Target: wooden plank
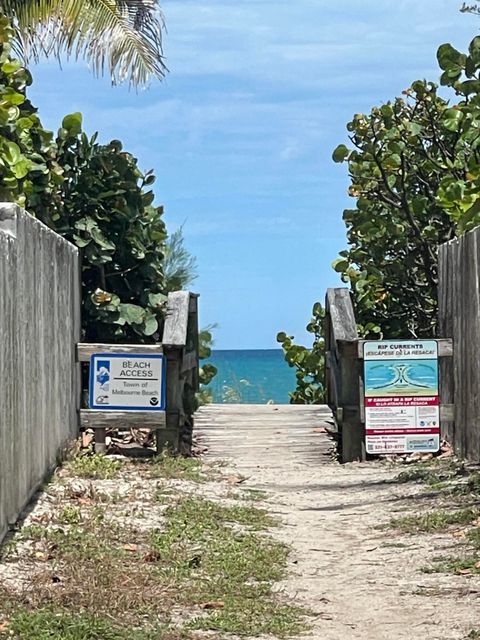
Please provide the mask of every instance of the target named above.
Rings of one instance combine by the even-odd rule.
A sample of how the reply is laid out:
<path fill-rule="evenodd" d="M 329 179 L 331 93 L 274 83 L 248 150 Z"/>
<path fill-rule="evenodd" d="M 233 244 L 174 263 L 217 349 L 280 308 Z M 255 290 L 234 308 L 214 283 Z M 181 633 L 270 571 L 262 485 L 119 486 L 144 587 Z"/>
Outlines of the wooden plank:
<path fill-rule="evenodd" d="M 190 300 L 191 294 L 187 291 L 177 291 L 169 294 L 162 342 L 165 346 L 185 346 L 187 341 L 187 334 L 189 314 Z"/>
<path fill-rule="evenodd" d="M 469 294 L 468 301 L 465 300 L 468 313 L 468 330 L 463 336 L 463 340 L 470 346 L 465 363 L 466 374 L 469 382 L 467 395 L 469 406 L 469 414 L 467 418 L 468 438 L 468 445 L 466 449 L 466 456 L 471 460 L 480 460 L 480 376 L 478 363 L 479 359 L 480 339 L 480 326 L 479 313 L 480 305 L 479 272 L 480 265 L 479 256 L 480 233 L 478 229 L 466 235 L 465 241 L 469 244 L 470 253 L 468 263 L 464 266 L 469 272 L 469 280 L 468 284 Z"/>
<path fill-rule="evenodd" d="M 184 373 L 193 369 L 198 366 L 198 357 L 196 352 L 191 352 L 183 355 L 182 363 L 181 372 Z"/>
<path fill-rule="evenodd" d="M 327 290 L 327 302 L 328 310 L 331 320 L 333 335 L 335 341 L 352 342 L 358 340 L 358 335 L 354 311 L 350 291 L 346 288 L 331 288 Z"/>
<path fill-rule="evenodd" d="M 193 313 L 197 312 L 198 306 L 198 302 L 199 294 L 192 293 L 190 292 L 189 313 Z"/>
<path fill-rule="evenodd" d="M 161 344 L 153 345 L 135 345 L 91 343 L 79 343 L 77 346 L 77 362 L 89 362 L 92 355 L 98 353 L 122 353 L 129 354 L 133 353 L 146 354 L 163 354 L 163 347 Z"/>
<path fill-rule="evenodd" d="M 167 447 L 172 447 L 176 450 L 179 450 L 180 440 L 180 430 L 184 420 L 183 400 L 183 396 L 185 380 L 181 375 L 181 364 L 183 348 L 171 348 L 167 353 L 166 386 L 166 430 L 162 432 L 157 432 L 157 454 Z"/>
<path fill-rule="evenodd" d="M 339 342 L 339 362 L 340 366 L 339 405 L 341 412 L 340 436 L 341 442 L 341 462 L 350 462 L 365 459 L 365 431 L 361 416 L 361 399 L 360 394 L 361 390 L 362 368 L 361 362 L 357 356 L 357 342 L 350 343 L 346 342 Z"/>
<path fill-rule="evenodd" d="M 82 409 L 80 412 L 81 423 L 84 428 L 91 428 L 96 429 L 122 427 L 131 427 L 156 429 L 165 428 L 166 421 L 165 412 L 155 411 L 102 411 L 98 410 Z"/>
<path fill-rule="evenodd" d="M 449 278 L 450 259 L 451 253 L 449 245 L 443 245 L 439 247 L 438 256 L 438 334 L 452 338 L 452 357 L 453 355 L 453 312 L 452 305 L 448 298 L 451 290 L 451 284 Z M 441 402 L 449 406 L 453 406 L 454 400 L 454 358 L 443 357 L 439 363 L 439 391 Z M 453 445 L 455 437 L 455 428 L 454 415 L 447 417 L 441 414 L 441 436 Z"/>
<path fill-rule="evenodd" d="M 438 353 L 439 357 L 453 357 L 453 338 L 434 338 L 438 345 Z M 358 358 L 363 360 L 364 345 L 367 340 L 358 340 Z"/>
<path fill-rule="evenodd" d="M 326 300 L 325 347 L 328 354 L 328 365 L 326 369 L 327 401 L 334 412 L 340 435 L 340 453 L 342 462 L 347 462 L 364 459 L 364 427 L 362 423 L 360 394 L 362 373 L 362 369 L 358 354 L 358 334 L 350 291 L 345 288 L 327 289 Z"/>
<path fill-rule="evenodd" d="M 455 406 L 452 404 L 441 404 L 440 407 L 440 421 L 443 422 L 453 422 L 454 420 L 455 410 Z"/>

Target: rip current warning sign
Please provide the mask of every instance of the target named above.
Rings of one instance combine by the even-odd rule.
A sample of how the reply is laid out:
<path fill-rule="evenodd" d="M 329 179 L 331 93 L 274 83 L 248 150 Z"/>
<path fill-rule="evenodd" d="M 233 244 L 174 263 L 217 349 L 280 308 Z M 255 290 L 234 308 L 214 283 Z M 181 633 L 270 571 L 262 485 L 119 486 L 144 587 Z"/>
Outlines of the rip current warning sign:
<path fill-rule="evenodd" d="M 164 357 L 160 354 L 119 354 L 95 354 L 91 356 L 90 365 L 89 404 L 91 409 L 112 410 L 165 411 L 165 390 Z"/>
<path fill-rule="evenodd" d="M 438 385 L 438 346 L 435 340 L 417 341 L 392 341 L 364 342 L 365 421 L 367 453 L 376 454 L 423 452 L 437 452 L 440 446 L 439 396 Z"/>

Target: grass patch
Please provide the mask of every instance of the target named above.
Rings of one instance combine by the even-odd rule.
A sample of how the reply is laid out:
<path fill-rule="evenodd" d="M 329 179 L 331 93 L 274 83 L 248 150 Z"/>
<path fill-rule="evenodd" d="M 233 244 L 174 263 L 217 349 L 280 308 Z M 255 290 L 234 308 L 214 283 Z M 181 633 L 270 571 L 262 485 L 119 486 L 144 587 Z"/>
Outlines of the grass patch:
<path fill-rule="evenodd" d="M 187 637 L 186 635 L 172 632 L 165 626 L 143 630 L 128 629 L 120 627 L 111 619 L 95 617 L 83 612 L 73 614 L 65 611 L 60 612 L 49 608 L 33 611 L 23 609 L 17 610 L 9 620 L 4 630 L 0 632 L 0 638 L 12 638 L 20 640 L 175 640 Z"/>
<path fill-rule="evenodd" d="M 121 460 L 115 459 L 102 454 L 80 454 L 71 459 L 66 466 L 69 471 L 74 475 L 78 477 L 90 479 L 112 479 L 117 477 L 119 472 L 123 465 Z"/>
<path fill-rule="evenodd" d="M 11 593 L 9 597 L 15 600 L 18 606 L 35 612 L 50 607 L 54 610 L 83 610 L 104 618 L 111 618 L 126 626 L 135 626 L 143 614 L 148 614 L 150 618 L 168 622 L 168 608 L 174 600 L 174 594 L 169 583 L 162 581 L 162 575 L 156 563 L 151 561 L 148 534 L 139 532 L 125 523 L 112 522 L 99 506 L 82 512 L 81 520 L 75 524 L 63 524 L 61 519 L 54 520 L 49 526 L 31 525 L 20 532 L 21 539 L 31 541 L 27 548 L 20 550 L 24 559 L 28 554 L 37 564 L 36 571 L 31 575 L 29 583 L 17 593 Z"/>
<path fill-rule="evenodd" d="M 466 477 L 466 481 L 458 484 L 454 488 L 454 492 L 458 494 L 471 494 L 477 497 L 480 493 L 480 472 L 476 471 L 471 473 Z"/>
<path fill-rule="evenodd" d="M 416 533 L 420 532 L 429 533 L 443 531 L 454 525 L 466 525 L 470 524 L 480 516 L 480 510 L 477 508 L 466 508 L 448 512 L 441 510 L 432 511 L 420 516 L 407 516 L 391 520 L 388 527 L 396 529 L 405 533 Z"/>
<path fill-rule="evenodd" d="M 196 618 L 187 626 L 191 629 L 197 629 L 254 635 L 268 633 L 283 637 L 296 634 L 305 627 L 302 618 L 305 612 L 296 607 L 280 602 L 272 590 L 273 583 L 284 577 L 289 550 L 287 546 L 259 532 L 276 523 L 265 511 L 253 507 L 239 506 L 228 507 L 205 500 L 186 497 L 166 511 L 167 525 L 164 531 L 152 533 L 152 546 L 161 560 L 165 577 L 182 585 L 181 590 L 184 604 L 206 607 L 206 614 Z M 213 603 L 210 611 L 209 603 Z"/>
<path fill-rule="evenodd" d="M 461 557 L 450 557 L 434 561 L 431 565 L 422 568 L 423 573 L 435 573 L 480 574 L 480 556 L 477 554 Z"/>
<path fill-rule="evenodd" d="M 257 502 L 263 501 L 267 500 L 269 496 L 267 492 L 261 490 L 255 489 L 243 489 L 241 494 L 238 494 L 240 498 L 248 501 Z"/>
<path fill-rule="evenodd" d="M 200 459 L 191 457 L 184 457 L 179 455 L 175 455 L 168 451 L 164 451 L 158 456 L 146 462 L 139 463 L 147 466 L 149 476 L 156 479 L 177 480 L 184 480 L 198 483 L 202 483 L 206 482 L 210 479 L 212 474 L 207 473 L 204 465 Z"/>
<path fill-rule="evenodd" d="M 473 630 L 467 635 L 465 640 L 480 640 L 480 630 Z"/>
<path fill-rule="evenodd" d="M 466 532 L 466 537 L 469 544 L 476 549 L 480 549 L 480 529 L 479 527 L 475 527 Z"/>
<path fill-rule="evenodd" d="M 425 464 L 412 466 L 398 474 L 392 481 L 392 483 L 423 483 L 433 488 L 438 489 L 447 487 L 449 483 L 465 475 L 466 471 L 463 463 L 456 461 L 444 461 L 433 459 L 429 465 Z"/>
<path fill-rule="evenodd" d="M 151 504 L 162 504 L 159 529 L 135 528 L 127 516 L 113 520 L 109 516 L 112 505 L 90 498 L 84 503 L 70 501 L 59 503 L 45 522 L 24 527 L 16 536 L 17 548 L 12 547 L 8 561 L 15 562 L 15 553 L 33 567 L 26 581 L 13 588 L 0 587 L 0 623 L 7 621 L 7 625 L 0 624 L 0 637 L 28 640 L 178 640 L 191 637 L 194 630 L 210 630 L 217 639 L 228 633 L 247 635 L 271 634 L 279 638 L 297 634 L 306 628 L 303 610 L 284 601 L 273 591 L 273 583 L 285 577 L 289 548 L 266 533 L 279 522 L 265 511 L 250 504 L 226 505 L 200 498 L 159 491 L 151 496 Z M 171 617 L 173 608 L 185 611 L 185 622 L 173 625 Z M 128 504 L 128 495 L 121 505 Z"/>
<path fill-rule="evenodd" d="M 277 638 L 283 638 L 302 633 L 305 629 L 305 623 L 301 620 L 307 613 L 300 608 L 285 604 L 277 603 L 253 602 L 248 599 L 242 600 L 238 599 L 234 602 L 226 601 L 224 609 L 215 611 L 207 618 L 196 618 L 187 627 L 193 630 L 215 631 L 219 632 L 253 636 L 264 635 L 270 635 Z"/>

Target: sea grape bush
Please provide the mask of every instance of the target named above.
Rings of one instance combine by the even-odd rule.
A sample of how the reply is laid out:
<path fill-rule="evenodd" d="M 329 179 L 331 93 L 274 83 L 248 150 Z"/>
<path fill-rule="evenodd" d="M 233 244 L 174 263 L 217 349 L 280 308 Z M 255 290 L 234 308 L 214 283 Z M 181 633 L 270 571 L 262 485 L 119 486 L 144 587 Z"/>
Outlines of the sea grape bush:
<path fill-rule="evenodd" d="M 54 229 L 81 248 L 83 260 L 83 315 L 86 338 L 93 341 L 136 341 L 157 338 L 166 299 L 162 266 L 166 229 L 162 218 L 163 208 L 153 206 L 153 193 L 149 188 L 156 178 L 150 173 L 143 175 L 140 171 L 135 158 L 123 150 L 120 141 L 113 141 L 106 145 L 97 144 L 96 137 L 88 138 L 81 130 L 81 114 L 72 114 L 64 119 L 57 138 L 58 161 L 64 168 L 64 181 L 61 186 L 63 209 L 49 222 Z"/>
<path fill-rule="evenodd" d="M 200 330 L 199 335 L 199 357 L 200 361 L 199 374 L 200 389 L 197 395 L 197 406 L 213 402 L 213 394 L 207 387 L 216 375 L 217 375 L 218 371 L 216 367 L 210 363 L 204 363 L 202 361 L 211 357 L 213 344 L 213 336 L 212 331 L 216 325 L 208 325 Z"/>
<path fill-rule="evenodd" d="M 341 252 L 333 267 L 352 288 L 360 334 L 371 337 L 421 337 L 435 335 L 437 314 L 437 245 L 480 225 L 480 36 L 471 41 L 467 54 L 460 52 L 447 43 L 438 48 L 437 59 L 442 72 L 440 84 L 450 90 L 449 98 L 439 94 L 438 84 L 424 80 L 414 82 L 399 98 L 374 108 L 367 114 L 356 114 L 348 125 L 350 145 L 341 144 L 333 152 L 333 161 L 347 163 L 351 182 L 349 192 L 356 206 L 343 212 L 347 230 L 348 248 Z M 317 393 L 304 384 L 310 379 L 303 366 L 311 352 L 295 344 L 289 336 L 278 334 L 287 358 L 297 369 L 298 386 L 292 398 L 302 400 Z M 322 368 L 324 355 L 320 348 L 317 358 Z"/>
<path fill-rule="evenodd" d="M 368 114 L 357 114 L 348 125 L 351 146 L 341 145 L 332 153 L 335 162 L 347 162 L 351 183 L 349 193 L 356 201 L 355 208 L 344 211 L 349 246 L 332 265 L 353 290 L 358 321 L 362 335 L 393 337 L 420 337 L 434 334 L 437 315 L 437 245 L 480 224 L 480 37 L 475 37 L 465 55 L 446 43 L 440 47 L 437 56 L 442 72 L 440 83 L 452 91 L 449 99 L 440 97 L 436 83 L 418 80 L 397 99 L 375 108 Z"/>
<path fill-rule="evenodd" d="M 314 404 L 323 402 L 325 397 L 324 380 L 324 357 L 325 353 L 324 330 L 324 323 L 325 311 L 321 304 L 317 302 L 313 307 L 311 320 L 306 327 L 307 331 L 313 335 L 313 343 L 311 348 L 296 344 L 293 337 L 283 332 L 278 333 L 277 340 L 282 346 L 286 362 L 296 369 L 296 389 L 290 393 L 290 403 L 295 404 Z"/>

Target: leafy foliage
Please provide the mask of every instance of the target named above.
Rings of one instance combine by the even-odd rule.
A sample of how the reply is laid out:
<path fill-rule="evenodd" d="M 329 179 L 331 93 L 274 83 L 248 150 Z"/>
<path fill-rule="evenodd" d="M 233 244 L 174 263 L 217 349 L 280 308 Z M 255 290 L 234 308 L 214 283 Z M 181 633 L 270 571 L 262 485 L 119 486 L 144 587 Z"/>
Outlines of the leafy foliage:
<path fill-rule="evenodd" d="M 296 369 L 296 389 L 290 394 L 291 404 L 316 404 L 324 401 L 324 343 L 323 320 L 325 316 L 325 312 L 321 304 L 317 302 L 313 307 L 311 319 L 306 328 L 313 336 L 313 343 L 311 348 L 295 344 L 294 338 L 281 331 L 277 336 L 277 341 L 281 344 L 284 351 L 285 359 L 288 364 Z"/>
<path fill-rule="evenodd" d="M 459 234 L 474 228 L 480 224 L 480 152 L 480 37 L 475 37 L 470 44 L 468 54 L 462 54 L 448 44 L 442 45 L 438 51 L 438 62 L 443 71 L 441 83 L 452 88 L 460 99 L 453 109 L 449 109 L 448 126 L 454 133 L 458 141 L 455 150 L 455 155 L 452 161 L 452 168 L 445 172 L 438 193 L 438 201 L 456 225 Z"/>
<path fill-rule="evenodd" d="M 31 74 L 10 56 L 10 41 L 14 33 L 7 19 L 0 15 L 0 197 L 2 201 L 16 202 L 22 206 L 43 211 L 48 208 L 53 214 L 61 203 L 61 197 L 55 193 L 56 186 L 63 182 L 63 172 L 56 158 L 56 150 L 52 133 L 43 129 L 35 109 L 26 97 L 26 90 L 32 81 Z"/>
<path fill-rule="evenodd" d="M 0 12 L 12 19 L 16 32 L 16 49 L 25 62 L 36 61 L 43 55 L 58 57 L 63 53 L 77 57 L 84 56 L 96 74 L 103 73 L 107 67 L 113 84 L 126 81 L 135 86 L 146 84 L 152 74 L 162 79 L 166 72 L 162 51 L 163 18 L 156 0 L 43 0 L 0 0 Z"/>
<path fill-rule="evenodd" d="M 148 189 L 155 179 L 151 173 L 143 175 L 138 168 L 136 159 L 124 151 L 119 140 L 106 145 L 97 144 L 95 135 L 90 140 L 81 130 L 81 114 L 73 114 L 64 118 L 57 140 L 58 158 L 60 165 L 64 167 L 64 181 L 61 186 L 63 209 L 46 222 L 58 232 L 81 248 L 83 261 L 83 316 L 86 339 L 94 341 L 131 341 L 146 340 L 158 337 L 159 325 L 166 300 L 162 272 L 163 250 L 166 233 L 161 207 L 153 207 L 153 192 Z"/>
<path fill-rule="evenodd" d="M 480 15 L 480 5 L 476 2 L 472 3 L 468 3 L 464 2 L 461 7 L 460 11 L 464 13 L 471 13 L 475 14 Z"/>
<path fill-rule="evenodd" d="M 348 162 L 351 185 L 348 193 L 356 199 L 356 208 L 344 211 L 349 246 L 334 263 L 334 267 L 351 286 L 355 295 L 357 315 L 364 335 L 411 336 L 426 336 L 434 334 L 437 314 L 437 245 L 480 224 L 480 132 L 480 37 L 470 43 L 468 55 L 461 53 L 449 44 L 440 46 L 437 56 L 442 72 L 440 83 L 454 91 L 449 101 L 439 96 L 437 84 L 417 80 L 400 98 L 374 109 L 367 115 L 357 114 L 347 126 L 353 148 L 340 145 L 333 153 L 334 162 Z"/>
<path fill-rule="evenodd" d="M 200 367 L 199 372 L 200 390 L 197 395 L 197 400 L 199 404 L 206 404 L 212 402 L 213 397 L 209 389 L 206 388 L 208 385 L 218 373 L 218 369 L 210 363 L 203 363 Z M 213 339 L 212 331 L 216 325 L 209 325 L 199 331 L 199 354 L 200 360 L 204 360 L 210 358 L 212 353 Z"/>
<path fill-rule="evenodd" d="M 95 341 L 151 341 L 157 336 L 165 300 L 162 264 L 166 232 L 161 209 L 152 206 L 153 192 L 148 188 L 156 178 L 150 173 L 143 175 L 139 170 L 136 159 L 122 150 L 121 142 L 114 141 L 107 145 L 97 144 L 95 136 L 88 138 L 82 131 L 81 114 L 66 115 L 56 138 L 42 126 L 36 110 L 26 96 L 27 87 L 31 84 L 31 75 L 9 54 L 13 31 L 6 19 L 0 18 L 0 199 L 18 203 L 80 248 L 83 261 L 83 316 L 85 338 Z"/>
<path fill-rule="evenodd" d="M 454 117 L 447 102 L 438 95 L 436 84 L 418 80 L 400 98 L 372 110 L 369 115 L 357 114 L 347 126 L 353 146 L 351 150 L 343 144 L 334 151 L 333 159 L 338 162 L 347 161 L 351 180 L 349 194 L 356 199 L 356 208 L 344 211 L 349 249 L 342 252 L 333 266 L 352 287 L 355 297 L 357 316 L 364 334 L 384 334 L 390 337 L 410 335 L 414 336 L 431 335 L 436 321 L 437 245 L 454 237 L 454 223 L 438 201 L 437 194 L 446 173 L 460 177 L 465 175 L 464 162 L 456 161 L 459 142 L 457 133 L 452 125 Z"/>

